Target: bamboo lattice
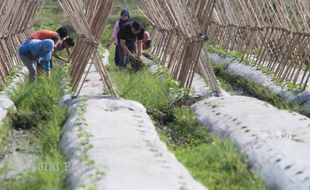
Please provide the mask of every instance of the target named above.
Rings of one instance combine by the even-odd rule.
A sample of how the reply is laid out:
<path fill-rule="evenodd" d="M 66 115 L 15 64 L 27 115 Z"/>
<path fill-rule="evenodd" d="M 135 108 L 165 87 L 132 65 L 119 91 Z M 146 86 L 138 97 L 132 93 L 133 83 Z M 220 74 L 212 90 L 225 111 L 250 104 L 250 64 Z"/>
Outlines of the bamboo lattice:
<path fill-rule="evenodd" d="M 271 72 L 275 78 L 281 81 L 288 82 L 299 85 L 305 89 L 309 80 L 310 74 L 309 70 L 310 64 L 310 4 L 308 0 L 237 0 L 233 1 L 229 0 L 218 0 L 213 13 L 211 26 L 208 32 L 208 36 L 212 45 L 223 48 L 226 50 L 235 51 L 242 53 L 242 59 L 252 63 L 253 66 L 258 66 Z"/>
<path fill-rule="evenodd" d="M 94 64 L 96 68 L 99 73 L 105 87 L 114 97 L 115 93 L 108 77 L 108 74 L 101 60 L 99 55 L 98 48 L 100 42 L 100 38 L 108 19 L 108 17 L 113 7 L 114 0 L 94 0 L 90 1 L 74 0 L 59 0 L 59 2 L 65 11 L 68 16 L 70 21 L 75 29 L 79 37 L 78 38 L 76 46 L 73 51 L 71 58 L 72 66 L 70 71 L 70 75 L 72 79 L 72 83 L 73 89 L 78 96 L 86 78 L 90 68 L 90 65 L 87 70 L 88 63 Z"/>
<path fill-rule="evenodd" d="M 141 0 L 140 3 L 141 8 L 146 16 L 151 20 L 155 27 L 155 29 L 152 35 L 153 44 L 152 53 L 158 56 L 161 60 L 161 64 L 167 67 L 175 79 L 180 81 L 181 85 L 185 87 L 190 87 L 193 80 L 194 72 L 198 69 L 210 83 L 210 87 L 215 91 L 219 91 L 217 81 L 212 66 L 206 60 L 206 51 L 204 48 L 206 38 L 205 36 L 211 21 L 211 17 L 215 4 L 216 0 L 208 0 L 204 1 L 196 0 L 191 1 L 175 0 L 155 0 L 151 1 L 145 0 Z"/>
<path fill-rule="evenodd" d="M 8 76 L 14 67 L 16 67 L 22 63 L 18 57 L 18 48 L 23 41 L 27 39 L 30 35 L 31 31 L 30 26 L 32 26 L 31 22 L 34 18 L 35 14 L 39 7 L 41 2 L 40 0 L 6 0 L 8 1 L 1 0 L 0 3 L 0 57 L 0 85 L 4 85 L 6 81 Z"/>

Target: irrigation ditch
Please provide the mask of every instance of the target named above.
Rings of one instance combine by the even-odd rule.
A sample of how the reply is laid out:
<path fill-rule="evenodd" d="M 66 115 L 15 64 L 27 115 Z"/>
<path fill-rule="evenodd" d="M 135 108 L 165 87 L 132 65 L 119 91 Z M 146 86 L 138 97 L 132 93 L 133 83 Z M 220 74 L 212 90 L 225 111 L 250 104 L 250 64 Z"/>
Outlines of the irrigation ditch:
<path fill-rule="evenodd" d="M 30 83 L 27 79 L 27 69 L 23 68 L 11 83 L 3 92 L 12 102 L 12 108 L 7 109 L 7 114 L 2 123 L 1 130 L 3 130 L 1 134 L 1 158 L 0 162 L 1 170 L 1 189 L 63 189 L 65 176 L 64 173 L 64 161 L 59 146 L 60 134 L 60 130 L 66 118 L 66 108 L 57 104 L 58 101 L 64 92 L 66 87 L 61 84 L 62 77 L 67 71 L 67 67 L 59 66 L 55 69 L 50 80 L 43 76 L 38 78 L 35 83 Z"/>

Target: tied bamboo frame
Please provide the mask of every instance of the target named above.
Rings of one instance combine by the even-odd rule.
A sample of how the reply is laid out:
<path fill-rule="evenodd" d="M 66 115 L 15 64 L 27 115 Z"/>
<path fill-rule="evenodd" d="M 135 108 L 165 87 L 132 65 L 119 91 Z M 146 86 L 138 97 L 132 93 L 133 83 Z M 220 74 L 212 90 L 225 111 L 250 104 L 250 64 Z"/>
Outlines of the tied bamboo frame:
<path fill-rule="evenodd" d="M 10 72 L 16 67 L 22 64 L 18 56 L 18 48 L 22 42 L 26 40 L 30 36 L 31 32 L 30 26 L 32 26 L 32 21 L 34 18 L 36 12 L 40 6 L 41 2 L 40 0 L 5 0 L 0 1 L 0 26 L 1 24 L 0 33 L 0 85 L 4 85 Z"/>
<path fill-rule="evenodd" d="M 160 63 L 168 68 L 174 79 L 179 80 L 183 87 L 190 87 L 192 83 L 194 75 L 194 72 L 198 70 L 209 82 L 211 89 L 215 92 L 219 92 L 220 90 L 212 67 L 209 62 L 205 62 L 207 58 L 206 50 L 204 46 L 206 38 L 206 34 L 211 21 L 211 17 L 216 1 L 217 0 L 208 0 L 204 1 L 196 0 L 191 1 L 173 0 L 155 0 L 151 1 L 145 0 L 140 0 L 140 6 L 146 16 L 151 20 L 155 27 L 155 29 L 152 35 L 153 44 L 152 53 L 156 55 L 160 58 Z"/>
<path fill-rule="evenodd" d="M 72 63 L 72 67 L 70 71 L 70 75 L 72 79 L 73 90 L 76 92 L 76 96 L 78 96 L 85 80 L 81 80 L 84 72 L 88 63 L 94 64 L 96 67 L 105 86 L 105 89 L 115 96 L 114 91 L 110 83 L 106 69 L 101 62 L 99 54 L 97 49 L 98 47 L 100 36 L 103 31 L 110 13 L 114 4 L 114 0 L 96 0 L 90 1 L 86 4 L 80 0 L 71 1 L 59 0 L 60 3 L 68 15 L 71 22 L 79 36 L 77 42 L 77 46 L 74 50 L 71 59 Z M 10 72 L 15 67 L 21 64 L 21 62 L 18 56 L 18 48 L 22 42 L 29 38 L 31 31 L 30 27 L 35 15 L 41 4 L 42 0 L 2 0 L 0 3 L 0 23 L 2 27 L 0 29 L 0 85 L 4 85 Z M 85 74 L 87 77 L 88 70 Z"/>
<path fill-rule="evenodd" d="M 168 66 L 171 71 L 173 76 L 180 81 L 183 86 L 189 87 L 192 83 L 194 72 L 202 50 L 204 41 L 203 37 L 207 30 L 210 20 L 203 19 L 212 13 L 215 0 L 209 0 L 207 4 L 203 4 L 199 1 L 195 1 L 190 5 L 178 0 L 173 1 L 155 1 L 153 9 L 159 11 L 158 7 L 163 7 L 170 17 L 162 16 L 161 20 L 167 20 L 174 26 L 166 30 L 156 30 L 164 32 L 156 36 L 160 42 L 157 50 L 161 56 L 170 61 Z M 97 0 L 85 2 L 81 0 L 72 1 L 66 0 L 59 0 L 59 2 L 69 17 L 71 23 L 79 36 L 71 58 L 72 66 L 70 73 L 73 89 L 78 96 L 83 84 L 89 70 L 85 72 L 88 63 L 94 64 L 99 72 L 106 89 L 115 95 L 107 73 L 104 67 L 100 61 L 100 57 L 97 49 L 99 44 L 99 39 L 106 23 L 114 3 L 114 0 Z M 0 7 L 1 13 L 1 23 L 4 27 L 0 30 L 1 38 L 0 49 L 1 53 L 0 60 L 1 65 L 0 70 L 0 84 L 4 83 L 8 74 L 20 61 L 17 56 L 17 49 L 21 43 L 29 37 L 30 33 L 29 26 L 36 12 L 40 5 L 41 1 L 37 0 L 24 1 L 20 0 L 14 0 L 12 1 L 1 1 Z M 215 76 L 210 66 L 203 64 L 198 64 L 201 69 L 202 73 L 212 82 L 214 87 L 218 89 Z M 173 48 L 172 44 L 177 45 L 180 49 L 172 53 Z M 165 38 L 169 37 L 170 44 L 162 39 L 163 33 Z M 9 25 L 8 19 L 12 19 L 13 25 Z M 5 10 L 13 10 L 11 11 L 3 11 Z M 182 18 L 186 16 L 185 20 Z"/>
<path fill-rule="evenodd" d="M 190 1 L 174 0 L 157 0 L 151 1 L 141 0 L 140 5 L 147 17 L 153 22 L 155 29 L 152 36 L 154 43 L 152 52 L 161 58 L 161 64 L 168 67 L 173 77 L 181 82 L 181 86 L 190 87 L 193 79 L 194 71 L 199 70 L 210 83 L 211 88 L 215 91 L 219 91 L 216 79 L 212 67 L 209 63 L 202 63 L 207 59 L 204 41 L 207 35 L 213 45 L 234 51 L 239 51 L 243 53 L 242 59 L 254 59 L 254 65 L 263 66 L 273 72 L 274 76 L 283 81 L 290 82 L 306 87 L 310 77 L 309 67 L 310 57 L 310 37 L 309 16 L 310 6 L 308 0 L 208 0 L 204 1 L 194 0 Z M 94 63 L 106 88 L 114 95 L 106 70 L 100 61 L 98 50 L 99 39 L 115 1 L 113 0 L 76 1 L 58 0 L 68 15 L 71 22 L 79 35 L 77 45 L 71 58 L 73 65 L 70 71 L 73 87 L 78 95 L 83 83 L 83 74 L 88 63 Z M 0 84 L 4 84 L 11 70 L 21 63 L 17 55 L 18 46 L 29 36 L 31 31 L 29 28 L 36 12 L 41 4 L 41 0 L 13 0 L 7 1 L 1 0 L 0 5 L 1 23 L 0 34 Z"/>
<path fill-rule="evenodd" d="M 71 58 L 72 66 L 70 70 L 70 73 L 73 90 L 75 92 L 75 96 L 79 95 L 86 78 L 90 70 L 91 65 L 94 64 L 96 68 L 99 73 L 106 90 L 110 92 L 114 96 L 116 96 L 109 79 L 108 74 L 100 58 L 98 50 L 101 35 L 104 29 L 114 4 L 115 0 L 95 0 L 84 2 L 81 0 L 59 0 L 59 2 L 65 11 L 68 16 L 70 21 L 79 37 L 78 38 L 76 46 L 73 50 Z M 90 62 L 90 64 L 87 69 L 87 67 Z"/>
<path fill-rule="evenodd" d="M 224 0 L 218 0 L 215 6 L 212 18 L 212 23 L 208 33 L 210 44 L 216 47 L 220 47 L 226 50 L 241 52 L 242 56 L 242 60 L 251 60 L 253 66 L 258 66 L 272 73 L 275 78 L 280 81 L 299 85 L 302 89 L 306 89 L 310 76 L 309 68 L 310 66 L 310 29 L 309 25 L 310 11 L 310 2 L 306 0 L 238 0 L 234 1 Z"/>

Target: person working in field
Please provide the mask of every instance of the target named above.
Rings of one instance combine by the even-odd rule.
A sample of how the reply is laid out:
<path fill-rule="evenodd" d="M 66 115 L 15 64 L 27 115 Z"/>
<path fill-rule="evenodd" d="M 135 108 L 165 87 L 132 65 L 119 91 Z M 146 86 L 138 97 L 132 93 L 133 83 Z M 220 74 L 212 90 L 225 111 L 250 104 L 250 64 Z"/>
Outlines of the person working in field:
<path fill-rule="evenodd" d="M 27 68 L 29 72 L 30 81 L 34 81 L 36 77 L 37 73 L 37 65 L 39 64 L 43 64 L 44 68 L 45 71 L 48 77 L 50 77 L 50 65 L 52 57 L 52 54 L 54 50 L 54 45 L 55 45 L 53 40 L 48 39 L 46 40 L 27 40 L 20 46 L 19 51 L 19 55 L 24 64 Z"/>
<path fill-rule="evenodd" d="M 143 50 L 146 50 L 151 48 L 151 43 L 152 43 L 149 32 L 145 31 L 143 35 L 143 41 L 142 42 L 143 46 Z"/>
<path fill-rule="evenodd" d="M 151 48 L 151 44 L 152 42 L 150 38 L 150 34 L 146 31 L 145 30 L 143 39 L 142 43 L 143 49 L 142 55 L 150 59 L 152 59 L 152 56 L 148 53 L 143 50 L 147 50 Z"/>
<path fill-rule="evenodd" d="M 128 10 L 126 9 L 125 9 L 121 11 L 120 18 L 115 24 L 113 30 L 112 35 L 112 39 L 108 42 L 107 46 L 108 50 L 114 42 L 115 44 L 115 55 L 114 60 L 116 65 L 119 66 L 120 66 L 120 58 L 119 54 L 120 48 L 120 44 L 118 44 L 117 36 L 120 29 L 124 25 L 130 21 L 130 15 Z"/>
<path fill-rule="evenodd" d="M 54 44 L 55 48 L 60 44 L 62 40 L 68 36 L 68 29 L 64 27 L 62 27 L 57 30 L 58 31 L 45 30 L 41 30 L 34 33 L 30 36 L 30 39 L 34 39 L 41 40 L 50 39 L 54 41 Z"/>
<path fill-rule="evenodd" d="M 70 38 L 68 37 L 66 38 L 59 43 L 55 49 L 53 56 L 58 59 L 64 62 L 68 63 L 70 61 L 68 60 L 67 60 L 59 55 L 58 56 L 58 52 L 63 50 L 65 49 L 69 57 L 71 56 L 71 52 L 70 48 L 74 47 L 75 44 L 73 38 Z"/>
<path fill-rule="evenodd" d="M 135 22 L 130 22 L 124 25 L 120 30 L 118 34 L 118 41 L 120 45 L 119 50 L 120 65 L 118 65 L 122 68 L 126 67 L 129 62 L 129 59 L 134 60 L 140 60 L 140 55 L 141 57 L 143 49 L 142 44 L 145 30 L 144 29 L 138 22 L 134 21 Z M 138 46 L 138 51 L 137 49 Z"/>
<path fill-rule="evenodd" d="M 31 35 L 30 39 L 34 39 L 41 40 L 50 39 L 54 41 L 55 50 L 53 56 L 62 61 L 67 62 L 68 62 L 66 59 L 60 56 L 59 56 L 57 52 L 66 49 L 67 53 L 70 58 L 71 54 L 70 48 L 74 46 L 74 41 L 73 39 L 68 37 L 68 29 L 64 27 L 62 27 L 57 30 L 58 31 L 44 30 L 38 31 Z"/>

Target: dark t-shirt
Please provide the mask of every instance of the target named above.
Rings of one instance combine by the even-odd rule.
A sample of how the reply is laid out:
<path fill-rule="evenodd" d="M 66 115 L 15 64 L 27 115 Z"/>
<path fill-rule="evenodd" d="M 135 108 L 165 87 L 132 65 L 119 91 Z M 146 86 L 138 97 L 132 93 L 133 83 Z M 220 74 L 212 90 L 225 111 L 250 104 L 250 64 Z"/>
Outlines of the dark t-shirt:
<path fill-rule="evenodd" d="M 131 27 L 131 23 L 127 23 L 121 27 L 119 32 L 118 34 L 118 38 L 119 42 L 120 40 L 124 40 L 127 42 L 125 43 L 130 43 L 134 42 L 138 39 L 139 40 L 143 40 L 145 30 L 142 28 L 140 32 L 136 35 L 132 33 Z"/>

